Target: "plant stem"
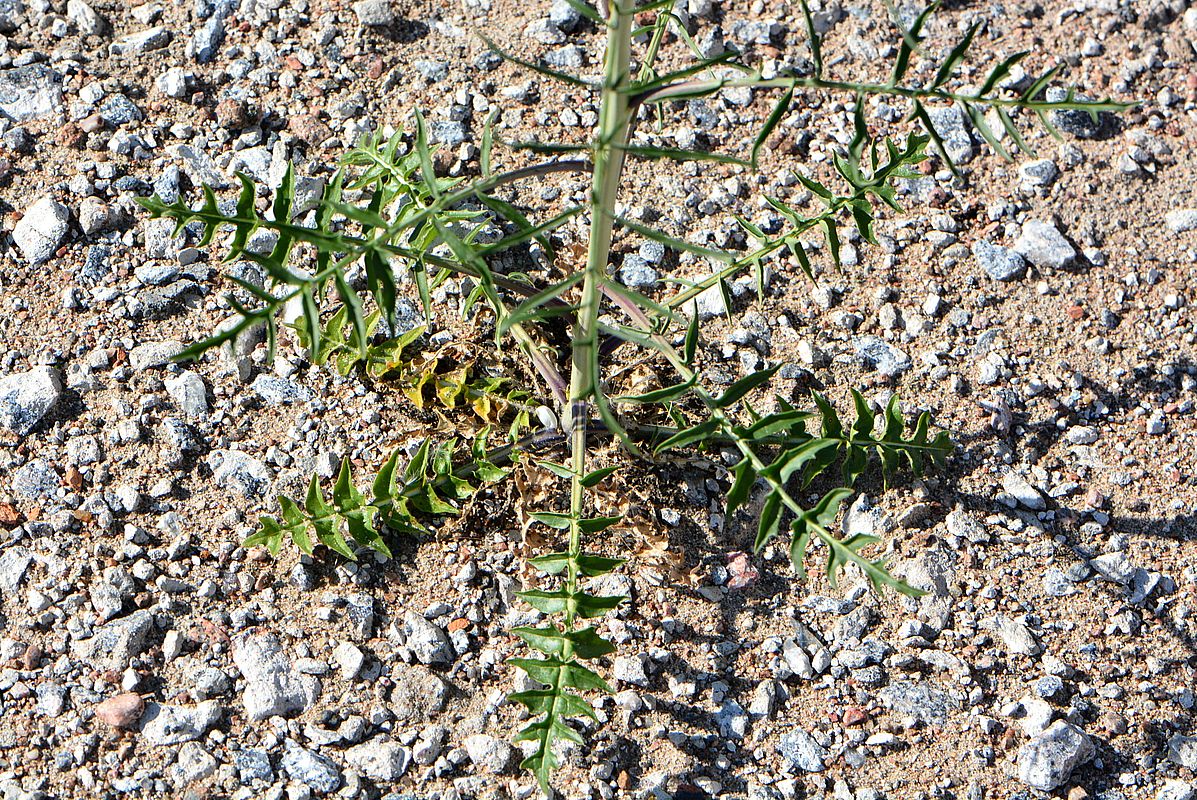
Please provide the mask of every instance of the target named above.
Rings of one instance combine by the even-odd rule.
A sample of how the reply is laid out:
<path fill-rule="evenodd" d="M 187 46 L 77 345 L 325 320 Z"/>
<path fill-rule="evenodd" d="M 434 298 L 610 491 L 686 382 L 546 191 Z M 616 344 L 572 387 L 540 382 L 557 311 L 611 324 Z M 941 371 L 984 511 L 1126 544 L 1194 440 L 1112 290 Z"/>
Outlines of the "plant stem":
<path fill-rule="evenodd" d="M 592 146 L 593 168 L 590 203 L 591 220 L 582 296 L 573 331 L 569 405 L 564 411 L 571 433 L 571 481 L 567 589 L 571 594 L 576 592 L 578 579 L 577 559 L 581 552 L 580 521 L 584 512 L 584 478 L 586 471 L 588 409 L 591 398 L 601 404 L 598 369 L 598 322 L 603 285 L 607 273 L 616 205 L 628 132 L 630 75 L 629 70 L 632 26 L 634 21 L 630 0 L 610 0 L 604 76 L 601 93 L 599 126 Z M 565 628 L 573 629 L 575 612 L 570 607 L 566 613 Z M 567 659 L 573 652 L 562 654 Z"/>

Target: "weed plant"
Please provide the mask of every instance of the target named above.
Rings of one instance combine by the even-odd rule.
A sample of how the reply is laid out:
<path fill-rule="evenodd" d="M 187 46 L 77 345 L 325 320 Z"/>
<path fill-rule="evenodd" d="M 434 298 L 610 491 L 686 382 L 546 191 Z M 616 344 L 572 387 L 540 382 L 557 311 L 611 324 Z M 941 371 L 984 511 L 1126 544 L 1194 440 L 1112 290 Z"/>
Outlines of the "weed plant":
<path fill-rule="evenodd" d="M 747 374 L 718 393 L 703 371 L 697 295 L 718 290 L 731 311 L 730 280 L 754 271 L 762 293 L 766 266 L 788 254 L 813 281 L 809 238 L 819 236 L 834 267 L 840 265 L 842 225 L 853 226 L 865 242 L 876 243 L 874 220 L 881 207 L 898 210 L 897 181 L 915 177 L 930 144 L 955 172 L 927 108 L 955 104 L 999 156 L 1010 157 L 1004 138 L 1028 153 L 1019 117 L 1035 117 L 1055 135 L 1053 112 L 1081 109 L 1094 116 L 1125 107 L 1109 100 L 1043 99 L 1060 67 L 1010 88 L 1020 52 L 996 63 L 976 87 L 959 88 L 957 72 L 978 38 L 979 22 L 937 62 L 920 48 L 932 7 L 896 32 L 896 52 L 887 82 L 867 83 L 828 76 L 810 9 L 802 4 L 809 40 L 809 70 L 765 78 L 732 52 L 703 59 L 673 9 L 674 0 L 601 0 L 599 7 L 568 1 L 606 37 L 599 81 L 559 72 L 490 47 L 525 69 L 599 98 L 598 126 L 587 144 L 510 143 L 550 159 L 510 170 L 494 168 L 492 114 L 480 142 L 480 175 L 472 180 L 437 177 L 424 117 L 413 112 L 410 132 L 369 138 L 349 150 L 310 214 L 298 218 L 294 174 L 289 168 L 268 209 L 258 210 L 259 187 L 243 175 L 235 208 L 223 208 L 209 187 L 199 208 L 154 197 L 141 203 L 154 216 L 202 228 L 201 247 L 231 228 L 224 259 L 256 262 L 269 280 L 264 286 L 230 275 L 235 323 L 187 349 L 180 358 L 192 359 L 263 326 L 272 356 L 286 308 L 300 308 L 291 327 L 313 362 L 373 380 L 397 380 L 414 404 L 471 405 L 487 423 L 503 419 L 505 445 L 488 449 L 489 424 L 478 433 L 423 442 L 409 459 L 393 452 L 365 488 L 356 486 L 346 459 L 328 496 L 314 475 L 304 499 L 280 498 L 278 516 L 262 516 L 260 530 L 247 540 L 277 554 L 287 539 L 307 555 L 321 547 L 350 560 L 364 547 L 388 555 L 391 533 L 422 533 L 430 519 L 455 514 L 479 484 L 503 480 L 513 459 L 530 457 L 560 481 L 560 504 L 527 512 L 561 543 L 558 550 L 531 559 L 532 567 L 557 579 L 554 588 L 523 591 L 519 597 L 544 616 L 542 624 L 512 630 L 536 656 L 510 659 L 537 687 L 508 697 L 526 708 L 530 721 L 515 738 L 526 743 L 523 765 L 548 793 L 560 741 L 584 744 L 577 719 L 598 718 L 587 696 L 611 690 L 599 673 L 601 660 L 616 650 L 594 625 L 626 599 L 589 593 L 587 581 L 619 568 L 622 562 L 587 550 L 586 542 L 622 522 L 596 513 L 592 492 L 621 466 L 594 467 L 594 448 L 615 436 L 626 464 L 638 458 L 651 464 L 668 451 L 714 449 L 734 452 L 726 515 L 760 500 L 755 550 L 785 533 L 794 569 L 801 576 L 817 541 L 832 585 L 846 568 L 859 568 L 875 588 L 920 594 L 890 573 L 872 535 L 838 536 L 832 523 L 860 477 L 878 469 L 887 480 L 904 467 L 918 476 L 950 455 L 953 442 L 923 412 L 909 427 L 896 397 L 877 415 L 857 391 L 847 420 L 818 392 L 806 409 L 766 395 L 777 366 Z M 786 220 L 780 233 L 768 234 L 747 220 L 739 220 L 751 244 L 747 252 L 723 252 L 678 239 L 617 213 L 628 166 L 641 161 L 712 161 L 755 169 L 766 144 L 804 91 L 841 96 L 852 111 L 853 137 L 834 157 L 837 186 L 796 174 L 822 207 L 811 216 L 772 197 L 766 202 Z M 392 337 L 402 276 L 409 275 L 431 325 L 434 290 L 451 275 L 470 278 L 466 313 L 486 308 L 496 341 L 514 341 L 542 382 L 534 397 L 474 372 L 468 358 L 429 351 L 421 328 Z M 748 153 L 728 154 L 643 144 L 636 125 L 678 113 L 680 101 L 710 96 L 732 87 L 777 95 Z M 641 294 L 615 278 L 611 246 L 616 229 L 720 265 L 712 274 L 667 296 Z M 586 202 L 538 222 L 499 196 L 499 190 L 557 173 L 590 176 Z M 616 351 L 639 347 L 675 376 L 667 385 L 635 396 L 612 396 L 605 387 Z M 922 123 L 899 141 L 872 136 L 863 111 L 870 96 L 908 105 L 908 122 Z M 546 256 L 544 269 L 502 274 L 495 257 L 536 240 Z M 582 264 L 553 249 L 554 232 L 577 216 L 589 224 Z M 671 30 L 695 52 L 694 64 L 675 71 L 658 73 L 656 62 Z M 560 426 L 531 431 L 537 404 L 551 408 Z M 278 235 L 270 253 L 255 252 L 248 244 L 259 229 Z M 925 81 L 910 76 L 914 58 L 933 59 Z M 829 486 L 816 503 L 802 503 L 813 485 Z M 482 236 L 498 222 L 509 232 L 497 240 Z"/>

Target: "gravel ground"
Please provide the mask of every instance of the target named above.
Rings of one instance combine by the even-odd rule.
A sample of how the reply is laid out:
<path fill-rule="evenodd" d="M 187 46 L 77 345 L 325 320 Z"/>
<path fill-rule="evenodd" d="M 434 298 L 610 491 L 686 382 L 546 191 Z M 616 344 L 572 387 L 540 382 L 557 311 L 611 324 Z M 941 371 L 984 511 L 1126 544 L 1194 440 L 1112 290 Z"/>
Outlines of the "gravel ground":
<path fill-rule="evenodd" d="M 498 104 L 503 138 L 581 141 L 596 117 L 592 101 L 496 62 L 471 32 L 482 29 L 516 52 L 589 75 L 597 71 L 595 33 L 567 6 L 471 0 L 449 6 L 303 0 L 155 2 L 0 0 L 0 539 L 0 785 L 4 797 L 409 798 L 531 797 L 536 791 L 509 742 L 519 713 L 502 700 L 518 679 L 503 659 L 519 650 L 506 631 L 530 617 L 512 593 L 525 580 L 513 480 L 494 488 L 425 542 L 399 541 L 390 563 L 335 564 L 242 549 L 257 514 L 348 456 L 363 474 L 439 423 L 387 388 L 311 366 L 289 338 L 272 366 L 253 345 L 182 367 L 169 357 L 228 317 L 217 258 L 144 216 L 132 199 L 151 192 L 192 197 L 199 182 L 228 186 L 236 169 L 275 183 L 291 158 L 302 176 L 324 177 L 347 142 L 424 108 L 448 175 L 474 174 L 482 120 Z M 929 28 L 928 49 L 940 53 L 975 19 L 988 19 L 976 51 L 989 60 L 1030 48 L 1029 71 L 1066 60 L 1058 85 L 1143 103 L 1118 119 L 1058 118 L 1062 142 L 1026 124 L 1036 156 L 1001 162 L 952 110 L 934 118 L 968 182 L 936 163 L 902 188 L 907 210 L 879 221 L 880 248 L 846 239 L 844 272 L 824 271 L 814 291 L 793 262 L 775 262 L 763 301 L 740 285 L 732 326 L 709 296 L 708 370 L 727 376 L 782 362 L 780 389 L 798 398 L 818 386 L 842 403 L 853 386 L 880 404 L 897 390 L 909 414 L 928 408 L 961 445 L 942 474 L 868 487 L 842 521 L 846 531 L 876 532 L 891 544 L 893 570 L 929 593 L 918 601 L 874 594 L 857 574 L 832 589 L 820 576 L 798 582 L 781 547 L 747 558 L 752 519 L 722 519 L 723 463 L 688 461 L 630 479 L 624 498 L 647 522 L 604 544 L 633 561 L 605 587 L 634 597 L 602 624 L 621 649 L 605 668 L 617 690 L 556 778 L 564 797 L 930 798 L 1193 798 L 1197 765 L 1194 707 L 1197 522 L 1194 324 L 1188 298 L 1196 296 L 1197 11 L 1185 0 L 1018 0 L 987 4 L 950 2 Z M 850 135 L 844 98 L 801 97 L 773 139 L 757 176 L 733 167 L 637 167 L 625 193 L 626 214 L 711 246 L 743 247 L 733 213 L 776 226 L 762 193 L 814 208 L 793 175 L 800 168 L 828 180 L 831 149 Z M 689 26 L 704 50 L 735 44 L 768 72 L 809 56 L 794 6 L 688 1 Z M 813 2 L 834 72 L 882 79 L 895 39 L 882 3 Z M 665 145 L 744 148 L 771 107 L 769 98 L 733 92 L 678 106 L 647 137 Z M 620 239 L 621 278 L 651 291 L 709 268 Z M 554 177 L 518 199 L 548 215 L 580 199 L 584 183 Z M 902 109 L 870 103 L 870 124 L 897 130 Z M 459 286 L 443 293 L 438 326 L 454 330 Z M 484 359 L 504 360 L 481 340 Z"/>

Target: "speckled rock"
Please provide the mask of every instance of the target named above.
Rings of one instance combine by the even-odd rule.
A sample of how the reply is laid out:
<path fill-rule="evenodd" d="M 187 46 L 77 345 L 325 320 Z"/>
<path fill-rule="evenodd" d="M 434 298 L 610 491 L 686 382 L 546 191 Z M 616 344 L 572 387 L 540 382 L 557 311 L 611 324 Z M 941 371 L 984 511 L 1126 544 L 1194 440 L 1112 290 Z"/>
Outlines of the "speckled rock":
<path fill-rule="evenodd" d="M 37 367 L 29 371 L 8 376 L 0 380 L 0 427 L 5 428 L 20 436 L 24 436 L 34 429 L 59 400 L 63 391 L 61 373 L 52 367 Z"/>

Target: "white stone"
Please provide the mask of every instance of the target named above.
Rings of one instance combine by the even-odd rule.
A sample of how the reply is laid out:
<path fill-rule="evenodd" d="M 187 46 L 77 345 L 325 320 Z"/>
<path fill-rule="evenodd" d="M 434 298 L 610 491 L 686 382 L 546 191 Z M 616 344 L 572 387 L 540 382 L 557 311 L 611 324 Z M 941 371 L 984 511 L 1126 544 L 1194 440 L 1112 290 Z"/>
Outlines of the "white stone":
<path fill-rule="evenodd" d="M 1167 212 L 1165 216 L 1165 223 L 1169 230 L 1174 233 L 1182 233 L 1197 229 L 1197 208 L 1188 208 Z"/>
<path fill-rule="evenodd" d="M 1049 222 L 1033 220 L 1024 224 L 1021 234 L 1015 243 L 1014 249 L 1032 263 L 1041 268 L 1062 269 L 1073 263 L 1077 254 L 1075 249 L 1064 237 L 1057 227 Z"/>
<path fill-rule="evenodd" d="M 68 234 L 71 214 L 67 208 L 48 195 L 39 199 L 25 211 L 24 215 L 14 228 L 12 234 L 14 241 L 24 257 L 32 264 L 40 264 L 48 260 L 55 252 Z"/>
<path fill-rule="evenodd" d="M 74 23 L 79 32 L 85 35 L 97 35 L 105 29 L 105 21 L 92 7 L 82 0 L 68 0 L 66 10 L 68 19 Z"/>
<path fill-rule="evenodd" d="M 1096 750 L 1094 744 L 1082 730 L 1067 722 L 1057 721 L 1042 734 L 1036 737 L 1018 752 L 1018 776 L 1025 784 L 1041 791 L 1050 791 L 1066 783 L 1075 769 L 1094 757 Z"/>
<path fill-rule="evenodd" d="M 0 71 L 0 117 L 6 117 L 17 123 L 27 122 L 56 113 L 62 108 L 63 103 L 60 82 L 61 78 L 58 73 L 41 64 L 31 64 L 24 66 Z"/>
<path fill-rule="evenodd" d="M 340 668 L 342 680 L 352 681 L 360 672 L 365 663 L 365 656 L 361 650 L 350 642 L 342 642 L 332 653 Z"/>
<path fill-rule="evenodd" d="M 185 371 L 176 376 L 163 382 L 174 403 L 186 416 L 194 418 L 206 415 L 208 411 L 208 407 L 205 384 L 199 375 L 191 371 Z"/>
<path fill-rule="evenodd" d="M 321 687 L 319 679 L 294 671 L 290 661 L 282 651 L 281 643 L 273 633 L 247 634 L 235 642 L 232 655 L 234 663 L 246 681 L 243 699 L 248 719 L 258 721 L 274 716 L 286 716 L 305 711 L 313 705 L 319 697 Z"/>
<path fill-rule="evenodd" d="M 359 21 L 363 26 L 374 27 L 383 27 L 393 24 L 396 20 L 396 14 L 389 0 L 360 0 L 353 5 L 353 9 Z"/>
<path fill-rule="evenodd" d="M 1041 511 L 1046 509 L 1046 502 L 1040 492 L 1018 473 L 1012 470 L 1005 474 L 1002 481 L 1003 489 L 1025 507 L 1032 510 Z"/>
<path fill-rule="evenodd" d="M 349 748 L 344 754 L 346 763 L 372 781 L 395 781 L 400 779 L 407 770 L 411 760 L 411 753 L 408 749 L 394 742 L 381 739 L 376 739 Z"/>
<path fill-rule="evenodd" d="M 505 771 L 510 764 L 515 753 L 514 748 L 501 739 L 485 734 L 477 734 L 466 738 L 464 745 L 472 763 L 481 770 L 497 774 Z"/>
<path fill-rule="evenodd" d="M 193 75 L 179 67 L 171 67 L 157 78 L 156 83 L 158 90 L 169 97 L 180 99 L 187 96 L 193 81 Z"/>
<path fill-rule="evenodd" d="M 994 624 L 996 631 L 1002 640 L 1008 652 L 1028 656 L 1033 656 L 1041 652 L 1041 647 L 1028 627 L 1021 621 L 999 614 L 995 619 Z"/>
<path fill-rule="evenodd" d="M 198 739 L 220 720 L 224 710 L 213 699 L 191 706 L 162 705 L 155 702 L 149 702 L 139 724 L 139 728 L 143 738 L 152 745 L 165 745 L 181 743 Z"/>
<path fill-rule="evenodd" d="M 29 371 L 8 376 L 0 380 L 0 427 L 5 428 L 21 436 L 28 434 L 39 423 L 58 401 L 63 391 L 61 375 L 58 370 L 48 367 L 37 367 Z"/>

